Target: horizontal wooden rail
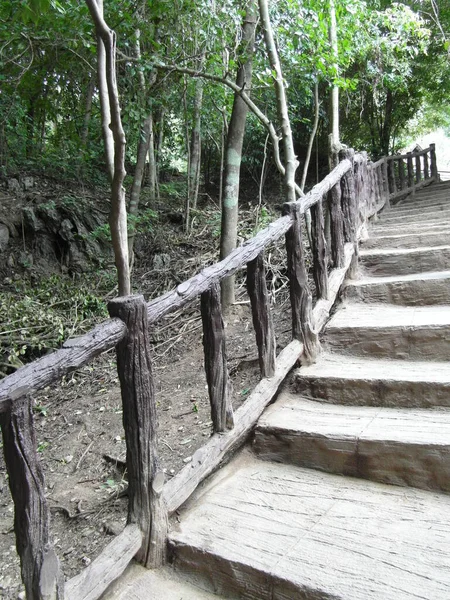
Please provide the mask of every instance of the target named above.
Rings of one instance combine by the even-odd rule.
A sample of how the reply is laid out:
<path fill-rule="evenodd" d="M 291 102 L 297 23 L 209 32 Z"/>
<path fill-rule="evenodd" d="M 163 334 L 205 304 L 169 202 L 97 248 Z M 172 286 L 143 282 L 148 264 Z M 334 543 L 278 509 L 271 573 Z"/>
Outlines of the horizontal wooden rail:
<path fill-rule="evenodd" d="M 142 542 L 142 535 L 137 524 L 130 524 L 113 540 L 107 545 L 96 559 L 80 573 L 65 583 L 64 600 L 97 600 L 114 580 L 118 578 L 123 572 L 141 546 Z"/>
<path fill-rule="evenodd" d="M 60 379 L 65 375 L 81 367 L 91 361 L 95 356 L 115 347 L 127 332 L 123 322 L 116 318 L 102 323 L 85 335 L 66 341 L 62 348 L 23 367 L 0 381 L 0 412 L 4 411 L 15 396 L 19 397 L 28 392 L 35 392 Z M 149 325 L 153 324 L 166 315 L 184 306 L 212 287 L 214 283 L 233 274 L 258 256 L 265 247 L 277 240 L 288 231 L 292 223 L 292 216 L 286 215 L 276 220 L 221 261 L 206 268 L 171 291 L 148 303 L 147 308 Z M 310 208 L 338 183 L 351 167 L 350 160 L 344 160 L 305 196 L 296 202 L 300 207 L 302 213 Z M 355 163 L 364 159 L 361 154 L 355 156 Z"/>
<path fill-rule="evenodd" d="M 412 154 L 415 156 L 423 156 L 426 154 L 428 154 L 433 147 L 435 145 L 429 145 L 431 146 L 427 148 L 416 152 L 408 153 L 400 155 L 395 155 L 387 156 L 386 159 L 388 161 L 393 161 L 401 159 L 406 159 Z"/>
<path fill-rule="evenodd" d="M 412 152 L 401 155 L 386 157 L 388 186 L 389 190 L 389 201 L 397 200 L 418 190 L 430 184 L 439 180 L 439 175 L 437 169 L 435 146 L 434 144 L 430 144 L 429 148 L 416 152 Z"/>
<path fill-rule="evenodd" d="M 43 388 L 59 380 L 65 375 L 85 365 L 98 355 L 115 347 L 124 336 L 126 332 L 126 325 L 120 319 L 111 319 L 102 323 L 86 334 L 66 341 L 60 349 L 20 368 L 0 381 L 0 413 L 6 411 L 13 400 Z"/>
<path fill-rule="evenodd" d="M 164 316 L 180 308 L 211 288 L 213 284 L 233 274 L 251 261 L 255 259 L 266 246 L 277 240 L 289 230 L 292 222 L 290 216 L 284 216 L 271 223 L 268 227 L 261 231 L 253 238 L 247 241 L 221 261 L 204 269 L 199 273 L 181 284 L 175 289 L 148 303 L 148 316 L 149 324 L 154 323 Z"/>

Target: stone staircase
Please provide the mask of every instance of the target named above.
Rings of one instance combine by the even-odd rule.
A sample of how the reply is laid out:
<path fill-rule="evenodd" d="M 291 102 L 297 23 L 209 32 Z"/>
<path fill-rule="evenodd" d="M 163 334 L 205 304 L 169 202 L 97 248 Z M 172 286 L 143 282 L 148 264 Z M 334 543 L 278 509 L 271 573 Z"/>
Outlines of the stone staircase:
<path fill-rule="evenodd" d="M 370 229 L 370 238 L 361 246 L 360 278 L 346 283 L 341 304 L 328 323 L 323 340 L 323 352 L 316 364 L 297 369 L 286 382 L 275 403 L 268 408 L 258 423 L 252 444 L 200 487 L 176 520 L 169 537 L 170 551 L 175 571 L 210 594 L 198 591 L 198 598 L 217 597 L 251 600 L 444 600 L 450 597 L 450 497 L 445 492 L 450 492 L 450 185 L 446 184 L 428 187 L 385 213 Z M 153 598 L 157 600 L 191 598 L 180 586 L 175 594 L 137 594 L 117 592 L 112 598 Z"/>

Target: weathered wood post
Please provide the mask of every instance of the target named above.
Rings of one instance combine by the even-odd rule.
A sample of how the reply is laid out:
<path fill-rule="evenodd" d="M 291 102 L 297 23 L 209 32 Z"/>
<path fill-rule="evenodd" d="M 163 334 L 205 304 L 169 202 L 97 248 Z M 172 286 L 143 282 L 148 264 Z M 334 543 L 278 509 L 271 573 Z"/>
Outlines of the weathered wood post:
<path fill-rule="evenodd" d="M 323 204 L 321 199 L 316 204 L 311 207 L 312 227 L 312 236 L 313 274 L 317 292 L 317 297 L 327 299 L 329 294 L 328 283 L 328 247 L 326 242 L 325 229 L 325 223 L 323 211 Z"/>
<path fill-rule="evenodd" d="M 351 163 L 351 167 L 342 178 L 340 183 L 341 187 L 342 203 L 343 214 L 344 234 L 345 241 L 354 243 L 356 236 L 357 209 L 355 188 L 354 165 L 354 149 L 347 148 L 340 151 L 339 156 L 341 161 L 348 159 Z"/>
<path fill-rule="evenodd" d="M 390 188 L 389 183 L 388 166 L 388 162 L 387 157 L 384 157 L 383 162 L 382 168 L 383 186 L 383 190 L 386 208 L 390 208 Z"/>
<path fill-rule="evenodd" d="M 270 307 L 269 296 L 267 290 L 264 262 L 264 251 L 247 264 L 247 290 L 250 298 L 252 311 L 252 316 L 258 351 L 261 377 L 271 377 L 275 374 L 276 352 L 276 343 Z"/>
<path fill-rule="evenodd" d="M 397 188 L 395 174 L 395 161 L 391 158 L 388 159 L 388 172 L 389 192 L 390 194 L 394 194 L 397 192 Z"/>
<path fill-rule="evenodd" d="M 430 145 L 430 160 L 431 172 L 431 176 L 436 182 L 439 181 L 439 176 L 437 166 L 436 154 L 435 145 L 436 144 L 432 143 Z"/>
<path fill-rule="evenodd" d="M 205 363 L 205 371 L 208 386 L 214 432 L 223 432 L 234 427 L 233 412 L 231 402 L 231 386 L 228 373 L 226 353 L 226 342 L 224 324 L 222 315 L 219 284 L 215 282 L 210 289 L 201 294 L 201 312 L 203 328 L 203 340 Z"/>
<path fill-rule="evenodd" d="M 397 160 L 399 161 L 398 162 L 399 180 L 400 184 L 400 190 L 404 190 L 407 186 L 406 187 L 405 168 L 404 160 L 405 159 L 401 158 Z"/>
<path fill-rule="evenodd" d="M 407 188 L 415 188 L 414 173 L 413 160 L 413 156 L 411 152 L 407 152 L 407 166 L 408 184 Z"/>
<path fill-rule="evenodd" d="M 425 152 L 424 156 L 423 154 L 424 168 L 424 178 L 425 180 L 429 179 L 430 175 L 429 169 L 429 165 L 428 152 Z"/>
<path fill-rule="evenodd" d="M 415 180 L 416 184 L 420 183 L 421 181 L 421 158 L 420 154 L 416 154 L 415 157 Z"/>
<path fill-rule="evenodd" d="M 317 333 L 314 327 L 312 307 L 312 301 L 305 264 L 304 250 L 302 237 L 300 205 L 296 202 L 283 204 L 283 214 L 292 216 L 292 225 L 286 234 L 287 267 L 290 285 L 290 297 L 292 312 L 292 330 L 293 338 L 302 341 L 304 345 L 305 362 L 313 363 L 320 351 L 320 346 Z"/>
<path fill-rule="evenodd" d="M 358 187 L 356 199 L 356 226 L 357 230 L 361 226 L 366 224 L 367 220 L 368 206 L 368 196 L 369 192 L 368 187 L 368 166 L 367 155 L 363 152 L 361 161 L 355 164 L 355 176 L 358 183 Z M 362 232 L 363 237 L 366 232 Z"/>
<path fill-rule="evenodd" d="M 123 422 L 125 433 L 127 453 L 126 458 L 128 481 L 128 523 L 136 523 L 141 530 L 143 543 L 135 558 L 148 568 L 155 568 L 164 563 L 166 555 L 166 542 L 168 527 L 168 515 L 162 496 L 164 477 L 159 465 L 157 442 L 157 417 L 147 315 L 147 307 L 143 296 L 135 295 L 116 298 L 107 304 L 110 315 L 122 319 L 127 327 L 127 335 L 116 345 L 117 366 L 121 389 L 123 408 Z"/>
<path fill-rule="evenodd" d="M 344 263 L 344 244 L 343 221 L 341 202 L 341 190 L 338 182 L 330 191 L 328 196 L 329 200 L 330 214 L 330 229 L 331 257 L 333 265 L 338 268 L 342 267 Z"/>
<path fill-rule="evenodd" d="M 33 424 L 32 401 L 27 395 L 16 394 L 11 399 L 11 407 L 0 415 L 0 422 L 3 438 L 4 455 L 12 498 L 15 506 L 14 523 L 17 551 L 20 557 L 22 578 L 28 600 L 62 600 L 64 596 L 64 578 L 59 562 L 50 539 L 50 517 L 45 495 L 44 477 L 37 451 L 37 446 Z"/>

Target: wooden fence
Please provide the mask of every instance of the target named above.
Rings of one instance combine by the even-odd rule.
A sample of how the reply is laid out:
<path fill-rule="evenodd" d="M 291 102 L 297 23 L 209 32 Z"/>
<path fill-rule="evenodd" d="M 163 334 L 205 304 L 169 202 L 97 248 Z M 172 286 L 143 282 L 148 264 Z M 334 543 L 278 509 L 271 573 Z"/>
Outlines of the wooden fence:
<path fill-rule="evenodd" d="M 140 295 L 118 298 L 109 303 L 110 319 L 83 336 L 67 341 L 61 349 L 21 368 L 0 382 L 0 418 L 6 464 L 15 511 L 14 526 L 27 600 L 96 600 L 134 557 L 148 567 L 157 567 L 164 562 L 169 517 L 192 493 L 201 481 L 217 467 L 227 453 L 243 443 L 288 372 L 298 360 L 313 362 L 320 350 L 318 335 L 325 323 L 346 274 L 356 265 L 358 241 L 368 220 L 392 200 L 438 179 L 434 146 L 417 153 L 383 158 L 375 163 L 369 163 L 366 156 L 346 149 L 341 152 L 339 165 L 301 200 L 284 205 L 283 215 L 223 260 L 205 269 L 170 292 L 148 303 Z M 128 495 L 128 525 L 83 572 L 66 582 L 51 542 L 49 512 L 44 492 L 43 474 L 36 448 L 31 394 L 86 364 L 99 354 L 115 346 L 123 405 L 123 419 L 127 449 Z M 149 328 L 165 315 L 183 306 L 199 296 L 202 321 L 206 377 L 208 385 L 214 434 L 205 445 L 194 453 L 192 461 L 166 484 L 159 465 L 156 424 L 156 405 L 149 341 Z M 220 280 L 247 267 L 247 289 L 250 299 L 262 380 L 234 415 L 229 392 L 225 336 L 219 293 Z M 266 284 L 264 248 L 285 234 L 292 317 L 292 340 L 276 358 L 274 332 Z M 303 213 L 311 209 L 313 271 L 316 301 L 314 308 L 305 263 Z"/>

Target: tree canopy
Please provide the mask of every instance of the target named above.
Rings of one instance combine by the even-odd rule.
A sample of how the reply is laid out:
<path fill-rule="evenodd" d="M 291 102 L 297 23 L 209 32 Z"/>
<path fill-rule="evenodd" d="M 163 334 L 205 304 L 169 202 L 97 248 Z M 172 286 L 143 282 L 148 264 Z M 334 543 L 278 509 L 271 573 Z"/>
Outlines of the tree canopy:
<path fill-rule="evenodd" d="M 140 187 L 146 161 L 154 196 L 164 173 L 173 170 L 187 174 L 187 202 L 180 204 L 180 211 L 195 206 L 200 181 L 206 193 L 221 198 L 222 172 L 226 161 L 225 142 L 235 94 L 239 92 L 251 109 L 246 121 L 241 169 L 243 177 L 261 187 L 276 174 L 277 155 L 284 155 L 276 140 L 281 133 L 273 82 L 276 75 L 265 50 L 263 31 L 259 19 L 256 26 L 250 101 L 248 81 L 236 87 L 236 74 L 246 55 L 241 43 L 249 0 L 177 0 L 103 1 L 105 22 L 116 34 L 116 73 L 122 121 L 126 139 L 126 166 L 135 181 L 125 180 L 128 201 L 132 190 L 131 213 L 138 213 Z M 330 0 L 281 0 L 268 5 L 285 88 L 295 150 L 301 170 L 317 129 L 315 168 L 308 171 L 307 186 L 315 183 L 318 170 L 326 170 L 327 137 L 330 126 L 329 102 L 332 88 L 340 90 L 341 142 L 368 151 L 374 158 L 401 148 L 407 137 L 450 122 L 450 9 L 444 0 L 351 0 L 334 0 L 337 47 L 330 45 Z M 95 28 L 86 3 L 73 0 L 28 0 L 0 4 L 0 165 L 4 172 L 24 167 L 107 182 L 97 63 L 98 59 Z"/>

